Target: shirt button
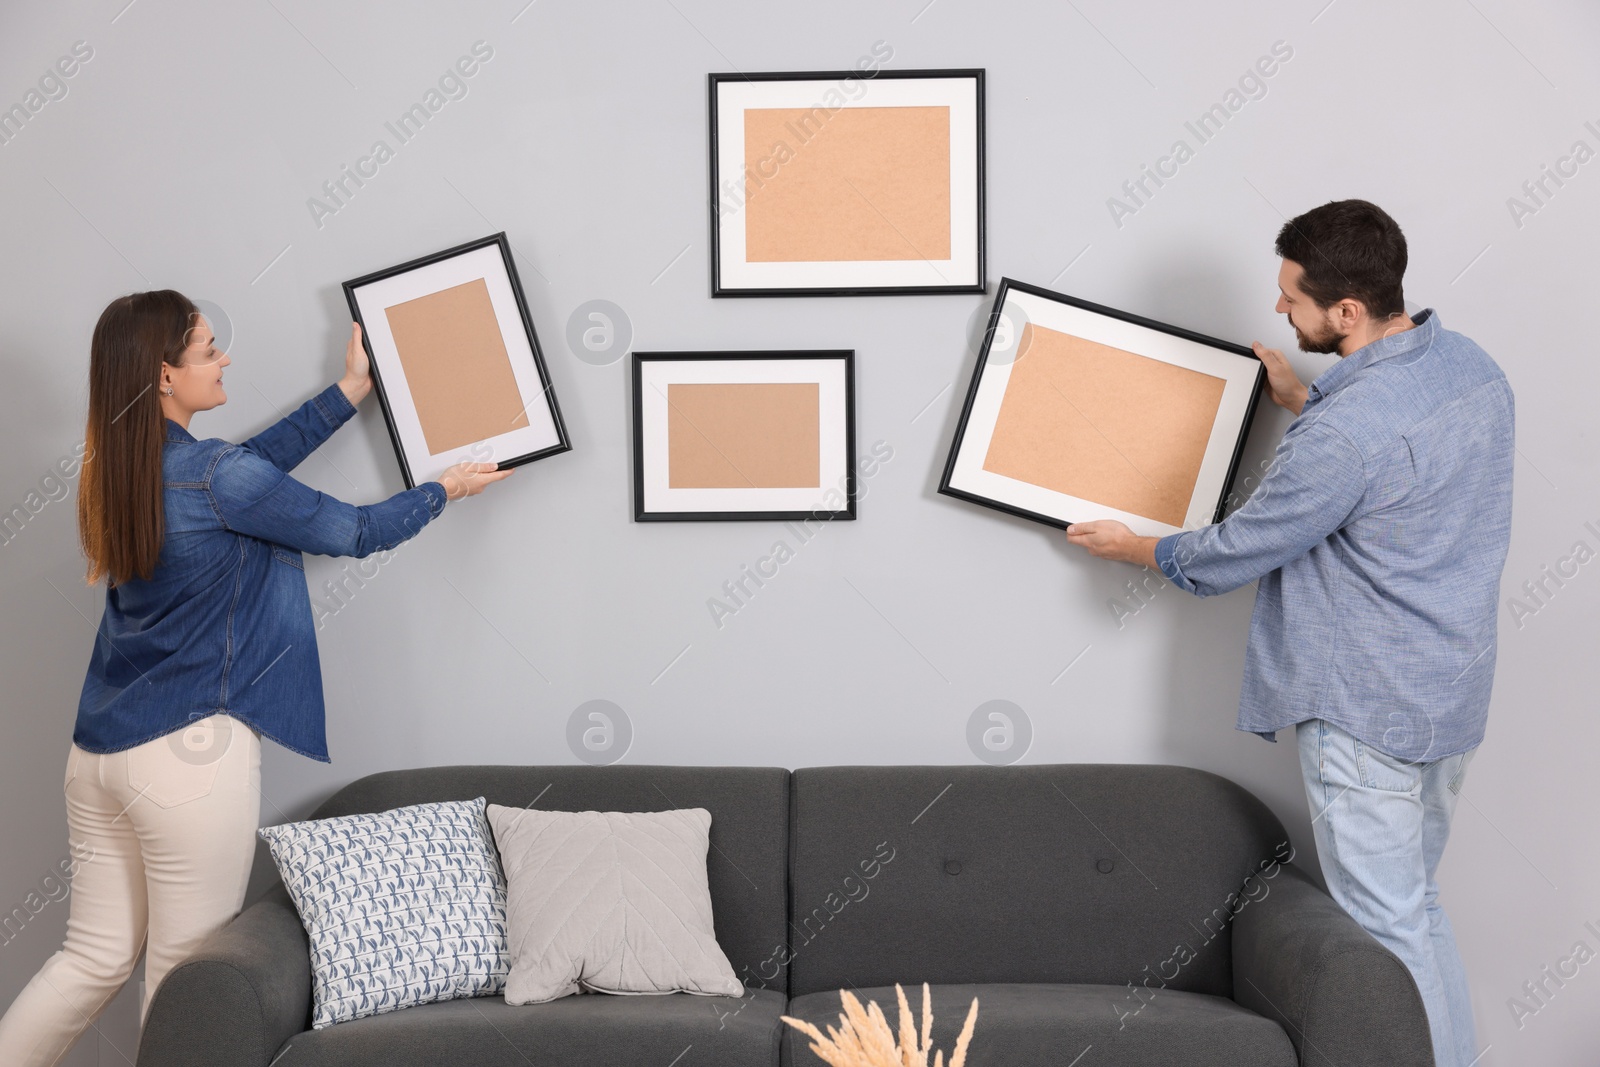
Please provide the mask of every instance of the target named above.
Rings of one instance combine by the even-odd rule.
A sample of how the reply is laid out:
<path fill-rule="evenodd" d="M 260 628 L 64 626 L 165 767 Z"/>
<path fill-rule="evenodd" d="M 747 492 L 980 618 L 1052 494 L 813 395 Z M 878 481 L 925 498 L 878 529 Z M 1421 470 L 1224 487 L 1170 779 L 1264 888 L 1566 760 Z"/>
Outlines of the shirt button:
<path fill-rule="evenodd" d="M 962 869 L 962 865 L 959 861 L 953 860 L 945 861 L 944 869 L 947 874 L 953 876 L 958 875 Z"/>
<path fill-rule="evenodd" d="M 1109 859 L 1101 859 L 1096 863 L 1096 868 L 1100 873 L 1105 874 L 1111 873 L 1114 868 L 1114 863 Z"/>

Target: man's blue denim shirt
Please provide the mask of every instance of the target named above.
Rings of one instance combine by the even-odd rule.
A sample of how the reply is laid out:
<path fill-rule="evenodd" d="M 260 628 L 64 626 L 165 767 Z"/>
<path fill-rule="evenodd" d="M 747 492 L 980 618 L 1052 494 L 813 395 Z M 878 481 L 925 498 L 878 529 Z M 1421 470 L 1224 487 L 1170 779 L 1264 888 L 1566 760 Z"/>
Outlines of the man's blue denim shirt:
<path fill-rule="evenodd" d="M 177 423 L 166 419 L 163 452 L 164 540 L 150 580 L 135 578 L 110 588 L 81 694 L 73 741 L 88 752 L 105 753 L 128 749 L 213 714 L 226 713 L 297 753 L 328 762 L 319 656 L 301 553 L 363 557 L 401 544 L 443 511 L 448 498 L 440 482 L 426 482 L 375 505 L 356 507 L 310 488 L 288 474 L 356 412 L 356 408 L 335 384 L 265 431 L 239 445 L 218 439 L 197 440 Z"/>
<path fill-rule="evenodd" d="M 1266 735 L 1312 718 L 1326 719 L 1382 752 L 1426 763 L 1471 749 L 1483 739 L 1496 658 L 1498 589 L 1508 548 L 1512 497 L 1514 406 L 1511 388 L 1497 364 L 1471 340 L 1443 328 L 1432 308 L 1416 315 L 1416 327 L 1376 341 L 1341 359 L 1312 383 L 1302 413 L 1288 428 L 1266 476 L 1250 499 L 1220 523 L 1163 537 L 1154 550 L 1161 572 L 1179 587 L 1202 597 L 1226 592 L 1259 577 L 1246 657 L 1237 728 Z"/>

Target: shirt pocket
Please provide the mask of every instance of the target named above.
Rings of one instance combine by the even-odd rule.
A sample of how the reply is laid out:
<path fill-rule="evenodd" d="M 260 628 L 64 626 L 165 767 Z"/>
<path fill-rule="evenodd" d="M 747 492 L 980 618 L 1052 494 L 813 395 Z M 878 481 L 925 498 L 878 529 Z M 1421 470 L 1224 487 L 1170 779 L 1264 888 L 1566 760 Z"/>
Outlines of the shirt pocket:
<path fill-rule="evenodd" d="M 171 808 L 207 797 L 214 787 L 223 758 L 233 740 L 233 723 L 229 717 L 219 715 L 193 722 L 182 728 L 126 751 L 128 783 L 133 791 L 163 808 Z"/>
<path fill-rule="evenodd" d="M 297 551 L 274 543 L 271 548 L 272 556 L 276 560 L 287 564 L 304 571 L 302 555 Z"/>

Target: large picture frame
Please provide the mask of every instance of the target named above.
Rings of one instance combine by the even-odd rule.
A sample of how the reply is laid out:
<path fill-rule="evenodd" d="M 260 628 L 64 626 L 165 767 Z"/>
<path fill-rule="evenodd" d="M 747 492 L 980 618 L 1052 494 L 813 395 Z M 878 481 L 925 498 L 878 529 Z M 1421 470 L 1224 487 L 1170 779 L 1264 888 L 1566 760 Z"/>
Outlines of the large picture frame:
<path fill-rule="evenodd" d="M 941 70 L 724 73 L 708 75 L 712 293 L 713 297 L 949 293 L 985 292 L 984 70 Z"/>
<path fill-rule="evenodd" d="M 504 231 L 343 282 L 343 288 L 353 317 L 359 322 L 386 424 L 407 488 L 436 478 L 458 461 L 496 462 L 500 468 L 513 467 L 566 451 L 571 447 Z"/>
<path fill-rule="evenodd" d="M 757 520 L 853 520 L 856 516 L 854 350 L 798 351 L 635 352 L 632 361 L 634 521 Z"/>
<path fill-rule="evenodd" d="M 1161 536 L 1220 521 L 1264 381 L 1265 368 L 1249 348 L 1013 280 L 1003 278 L 990 313 L 989 322 L 938 492 L 1059 528 L 1080 521 L 1117 518 L 1141 536 Z"/>

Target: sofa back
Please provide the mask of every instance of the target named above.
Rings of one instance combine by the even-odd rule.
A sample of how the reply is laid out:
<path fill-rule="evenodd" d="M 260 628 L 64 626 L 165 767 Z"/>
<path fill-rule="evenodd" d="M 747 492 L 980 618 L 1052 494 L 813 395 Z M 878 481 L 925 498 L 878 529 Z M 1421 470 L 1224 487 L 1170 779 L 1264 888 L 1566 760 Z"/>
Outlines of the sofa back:
<path fill-rule="evenodd" d="M 801 769 L 792 773 L 789 990 L 792 996 L 842 988 L 929 983 L 1135 983 L 1227 996 L 1232 993 L 1229 915 L 1245 900 L 1247 876 L 1291 854 L 1279 820 L 1251 794 L 1220 776 L 1189 768 L 1136 765 L 1043 765 L 1020 767 L 838 767 Z"/>
<path fill-rule="evenodd" d="M 740 978 L 752 986 L 787 991 L 783 946 L 786 941 L 786 902 L 789 772 L 781 768 L 625 766 L 454 766 L 383 772 L 358 779 L 339 790 L 313 813 L 313 819 L 383 810 L 413 804 L 484 797 L 493 804 L 559 811 L 589 810 L 643 812 L 702 807 L 712 815 L 707 867 L 716 938 Z"/>

